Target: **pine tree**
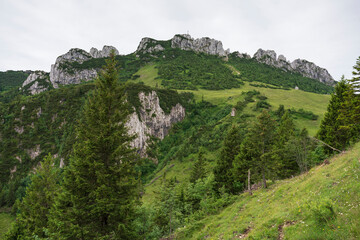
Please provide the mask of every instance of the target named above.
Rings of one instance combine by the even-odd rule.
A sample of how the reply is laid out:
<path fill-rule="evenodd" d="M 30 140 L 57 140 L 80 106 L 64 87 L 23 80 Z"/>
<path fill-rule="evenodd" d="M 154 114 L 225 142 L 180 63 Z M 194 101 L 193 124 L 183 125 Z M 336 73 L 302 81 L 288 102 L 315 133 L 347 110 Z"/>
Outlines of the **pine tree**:
<path fill-rule="evenodd" d="M 205 167 L 204 169 L 205 164 L 204 151 L 201 149 L 199 152 L 198 157 L 194 164 L 194 165 L 190 174 L 190 181 L 191 183 L 195 183 L 198 179 L 202 179 L 206 177 L 205 174 Z"/>
<path fill-rule="evenodd" d="M 295 136 L 293 137 L 286 143 L 285 148 L 288 154 L 287 156 L 292 160 L 290 161 L 296 161 L 297 165 L 298 164 L 299 168 L 302 173 L 308 171 L 309 166 L 310 168 L 309 156 L 311 152 L 311 140 L 308 135 L 308 131 L 304 127 L 300 132 L 299 136 Z"/>
<path fill-rule="evenodd" d="M 344 125 L 342 119 L 345 119 L 340 115 L 344 115 L 344 103 L 346 98 L 346 94 L 350 91 L 350 86 L 343 77 L 342 80 L 335 85 L 335 90 L 331 97 L 330 101 L 328 105 L 327 110 L 321 123 L 320 128 L 317 134 L 317 138 L 334 147 L 338 149 L 344 149 L 348 142 L 348 131 L 342 127 L 340 127 Z M 326 148 L 327 152 L 332 152 L 331 148 Z M 349 111 L 350 109 L 345 110 Z"/>
<path fill-rule="evenodd" d="M 136 239 L 133 228 L 134 212 L 135 207 L 138 203 L 138 196 L 136 174 L 134 167 L 135 161 L 134 151 L 129 144 L 133 138 L 129 136 L 125 125 L 128 117 L 128 106 L 125 101 L 124 90 L 118 83 L 118 72 L 113 52 L 106 65 L 99 75 L 95 82 L 96 87 L 93 94 L 88 99 L 83 112 L 83 116 L 77 129 L 77 136 L 69 166 L 65 169 L 64 176 L 63 191 L 57 200 L 52 212 L 51 229 L 54 239 Z"/>
<path fill-rule="evenodd" d="M 280 178 L 284 178 L 293 175 L 298 171 L 298 167 L 297 163 L 293 159 L 288 157 L 288 152 L 285 147 L 286 143 L 293 137 L 295 136 L 295 125 L 289 111 L 284 111 L 280 120 L 280 122 L 275 135 L 276 137 L 274 145 L 274 151 L 276 155 L 278 166 L 278 169 L 282 169 L 277 174 Z"/>
<path fill-rule="evenodd" d="M 225 186 L 226 191 L 230 193 L 230 192 L 234 192 L 234 182 L 232 169 L 234 160 L 236 155 L 238 155 L 240 150 L 241 138 L 239 129 L 234 125 L 230 130 L 225 139 L 223 149 L 222 147 L 220 158 L 217 159 L 216 166 L 214 169 L 214 175 L 216 184 L 218 189 Z"/>
<path fill-rule="evenodd" d="M 357 94 L 360 87 L 360 56 L 357 60 L 355 67 L 353 65 L 354 70 L 353 73 L 354 77 L 350 81 L 350 86 L 345 95 L 343 104 L 341 106 L 340 114 L 338 118 L 341 122 L 340 129 L 345 132 L 348 142 L 355 142 L 359 140 L 360 136 L 360 94 Z"/>
<path fill-rule="evenodd" d="M 31 183 L 27 189 L 26 194 L 19 206 L 19 213 L 16 221 L 9 233 L 7 239 L 29 239 L 36 236 L 41 238 L 46 237 L 46 235 L 43 230 L 47 228 L 48 224 L 49 210 L 54 202 L 54 198 L 57 196 L 59 187 L 59 176 L 58 169 L 53 166 L 54 161 L 50 154 L 40 163 L 40 165 L 37 170 L 36 174 L 32 175 L 31 179 Z"/>
<path fill-rule="evenodd" d="M 254 125 L 250 130 L 243 144 L 242 143 L 241 151 L 239 155 L 236 160 L 235 166 L 238 170 L 237 172 L 242 171 L 238 174 L 244 179 L 244 176 L 247 176 L 248 169 L 252 169 L 251 173 L 257 173 L 258 177 L 262 178 L 263 187 L 267 188 L 266 181 L 267 176 L 275 173 L 279 168 L 279 164 L 276 160 L 276 155 L 274 152 L 274 147 L 275 133 L 276 125 L 274 121 L 266 110 L 265 110 L 257 117 L 257 121 Z"/>

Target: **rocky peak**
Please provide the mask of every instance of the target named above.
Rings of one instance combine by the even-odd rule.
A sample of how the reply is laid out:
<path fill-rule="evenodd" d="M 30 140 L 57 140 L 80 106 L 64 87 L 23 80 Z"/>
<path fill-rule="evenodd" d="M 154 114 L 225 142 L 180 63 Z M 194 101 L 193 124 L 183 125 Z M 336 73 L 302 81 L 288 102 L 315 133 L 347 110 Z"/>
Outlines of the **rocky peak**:
<path fill-rule="evenodd" d="M 303 76 L 311 78 L 317 79 L 321 82 L 330 85 L 334 85 L 335 81 L 332 77 L 328 72 L 327 70 L 318 66 L 313 63 L 303 59 L 296 59 L 291 63 L 291 67 L 296 71 L 302 74 Z"/>
<path fill-rule="evenodd" d="M 136 52 L 147 53 L 157 52 L 165 50 L 165 49 L 157 40 L 150 38 L 145 37 L 145 38 L 142 39 L 136 51 Z"/>
<path fill-rule="evenodd" d="M 58 85 L 77 84 L 83 81 L 87 81 L 91 80 L 97 76 L 98 69 L 80 69 L 80 70 L 72 68 L 71 65 L 74 62 L 80 63 L 80 64 L 93 58 L 99 58 L 108 57 L 113 49 L 116 55 L 120 54 L 115 47 L 109 46 L 104 46 L 102 50 L 98 50 L 95 48 L 91 48 L 90 53 L 89 53 L 84 50 L 76 48 L 71 49 L 66 53 L 62 55 L 57 58 L 55 64 L 51 65 L 50 80 L 54 88 L 58 88 L 60 86 Z"/>
<path fill-rule="evenodd" d="M 51 83 L 49 77 L 49 73 L 42 71 L 36 71 L 32 73 L 31 73 L 23 83 L 21 88 L 20 89 L 20 90 L 29 92 L 32 95 L 34 95 L 42 92 L 46 90 L 48 90 L 51 85 Z"/>
<path fill-rule="evenodd" d="M 254 58 L 258 61 L 264 63 L 268 65 L 275 65 L 275 64 L 277 61 L 276 56 L 277 56 L 275 51 L 271 50 L 264 50 L 260 48 L 254 55 L 253 58 Z"/>
<path fill-rule="evenodd" d="M 335 84 L 335 82 L 331 75 L 330 75 L 326 69 L 319 67 L 313 63 L 306 60 L 301 59 L 297 59 L 290 63 L 282 54 L 277 59 L 275 51 L 271 50 L 264 50 L 260 49 L 254 54 L 253 58 L 262 63 L 278 68 L 288 71 L 298 72 L 305 77 L 307 77 L 319 80 L 321 82 L 331 86 Z"/>
<path fill-rule="evenodd" d="M 115 47 L 111 46 L 107 46 L 105 45 L 102 50 L 99 50 L 95 48 L 94 47 L 90 49 L 90 55 L 94 58 L 102 58 L 109 57 L 112 50 L 113 52 L 114 50 L 115 55 L 119 55 L 119 53 L 117 49 Z"/>
<path fill-rule="evenodd" d="M 192 50 L 196 52 L 200 52 L 205 53 L 211 55 L 217 55 L 222 57 L 227 56 L 230 52 L 230 50 L 225 51 L 223 48 L 222 42 L 217 40 L 208 38 L 209 37 L 205 37 L 198 39 L 194 39 L 188 34 L 176 34 L 171 40 L 171 47 L 174 48 L 179 48 L 183 50 Z"/>

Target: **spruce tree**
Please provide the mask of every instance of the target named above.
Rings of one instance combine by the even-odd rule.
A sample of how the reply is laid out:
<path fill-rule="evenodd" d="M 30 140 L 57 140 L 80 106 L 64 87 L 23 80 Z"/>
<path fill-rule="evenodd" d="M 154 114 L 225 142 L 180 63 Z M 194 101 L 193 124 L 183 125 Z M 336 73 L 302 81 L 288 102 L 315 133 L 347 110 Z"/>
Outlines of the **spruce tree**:
<path fill-rule="evenodd" d="M 275 132 L 276 126 L 275 122 L 268 113 L 265 109 L 257 118 L 257 122 L 252 127 L 246 137 L 246 138 L 241 146 L 241 150 L 239 156 L 237 156 L 234 165 L 233 175 L 236 177 L 238 174 L 238 181 L 245 181 L 247 175 L 248 169 L 251 169 L 251 172 L 256 174 L 258 178 L 262 179 L 263 187 L 267 188 L 266 181 L 267 176 L 274 174 L 279 168 L 279 163 L 274 152 Z"/>
<path fill-rule="evenodd" d="M 357 60 L 355 67 L 353 65 L 354 70 L 353 73 L 354 77 L 350 80 L 350 84 L 349 88 L 345 94 L 344 102 L 341 106 L 340 115 L 338 118 L 341 122 L 340 129 L 345 132 L 346 136 L 348 142 L 354 142 L 359 141 L 360 135 L 360 96 L 359 92 L 360 84 L 360 56 Z"/>
<path fill-rule="evenodd" d="M 234 160 L 236 155 L 238 155 L 240 150 L 241 138 L 239 129 L 234 125 L 230 130 L 224 141 L 223 149 L 222 147 L 220 158 L 217 159 L 216 165 L 214 169 L 214 175 L 216 184 L 218 189 L 225 186 L 226 191 L 230 193 L 235 191 L 234 186 L 234 182 L 232 169 Z"/>
<path fill-rule="evenodd" d="M 350 91 L 350 86 L 343 77 L 342 80 L 335 85 L 335 90 L 331 97 L 328 105 L 327 110 L 321 123 L 320 128 L 317 134 L 317 138 L 318 138 L 333 147 L 340 149 L 344 149 L 348 142 L 348 132 L 341 126 L 344 126 L 343 120 L 346 120 L 341 115 L 345 114 L 344 110 L 348 111 L 351 109 L 344 109 L 344 103 L 346 98 L 346 94 Z M 332 152 L 331 148 L 326 148 L 327 152 Z M 348 104 L 350 103 L 348 100 Z"/>
<path fill-rule="evenodd" d="M 35 174 L 31 176 L 31 183 L 26 190 L 26 194 L 19 206 L 19 213 L 17 216 L 16 221 L 8 234 L 7 239 L 33 239 L 37 237 L 43 238 L 47 236 L 44 231 L 48 226 L 49 208 L 53 205 L 55 196 L 57 196 L 59 187 L 59 176 L 58 169 L 53 166 L 54 162 L 50 154 L 43 159 Z"/>
<path fill-rule="evenodd" d="M 198 179 L 202 179 L 205 178 L 205 170 L 204 166 L 205 164 L 204 151 L 201 149 L 199 152 L 198 157 L 194 164 L 194 165 L 190 174 L 190 181 L 191 183 L 195 183 Z"/>
<path fill-rule="evenodd" d="M 134 167 L 135 161 L 134 149 L 129 146 L 133 137 L 129 136 L 125 125 L 129 115 L 123 88 L 118 84 L 118 70 L 113 52 L 110 58 L 95 81 L 95 89 L 92 95 L 88 98 L 83 111 L 83 116 L 77 129 L 76 143 L 74 147 L 69 166 L 65 170 L 64 175 L 63 192 L 57 199 L 52 213 L 51 226 L 52 237 L 56 239 L 137 239 L 134 233 L 133 224 L 135 207 L 138 203 L 138 196 L 136 174 Z"/>
<path fill-rule="evenodd" d="M 293 137 L 295 136 L 295 125 L 289 111 L 284 111 L 284 112 L 280 120 L 280 122 L 275 134 L 274 152 L 277 159 L 278 169 L 282 169 L 277 174 L 280 178 L 284 178 L 293 175 L 298 171 L 298 167 L 297 163 L 293 159 L 288 157 L 288 152 L 285 148 L 286 143 Z"/>

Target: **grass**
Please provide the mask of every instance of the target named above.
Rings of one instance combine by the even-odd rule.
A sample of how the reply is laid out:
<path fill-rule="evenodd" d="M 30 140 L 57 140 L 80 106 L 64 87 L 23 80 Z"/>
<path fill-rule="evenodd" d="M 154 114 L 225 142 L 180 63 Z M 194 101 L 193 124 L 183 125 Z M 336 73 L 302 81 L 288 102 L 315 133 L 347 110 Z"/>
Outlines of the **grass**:
<path fill-rule="evenodd" d="M 290 179 L 283 180 L 271 185 L 268 189 L 259 189 L 251 196 L 247 193 L 241 194 L 235 203 L 231 205 L 218 214 L 206 218 L 198 222 L 190 223 L 176 232 L 176 239 L 236 239 L 242 236 L 246 239 L 278 239 L 280 233 L 279 229 L 282 229 L 283 239 L 359 239 L 360 235 L 360 160 L 360 142 L 349 151 L 332 158 L 329 165 L 317 166 L 306 173 Z M 292 224 L 283 225 L 287 222 Z"/>
<path fill-rule="evenodd" d="M 161 80 L 159 79 L 155 79 L 158 75 L 158 69 L 157 69 L 155 64 L 149 64 L 143 67 L 137 72 L 133 75 L 139 75 L 140 77 L 132 81 L 137 83 L 142 82 L 146 85 L 153 87 L 157 87 L 160 88 L 161 86 Z"/>
<path fill-rule="evenodd" d="M 0 239 L 4 239 L 5 235 L 5 234 L 9 229 L 12 223 L 15 219 L 14 217 L 7 213 L 0 213 Z"/>
<path fill-rule="evenodd" d="M 266 88 L 250 86 L 246 81 L 245 85 L 240 88 L 236 88 L 223 90 L 208 90 L 200 89 L 195 91 L 187 90 L 177 90 L 180 92 L 190 92 L 194 93 L 196 101 L 200 101 L 203 99 L 217 105 L 226 104 L 235 105 L 238 101 L 243 99 L 242 92 L 246 91 L 255 90 L 259 91 L 268 98 L 268 102 L 273 106 L 273 109 L 277 109 L 279 105 L 283 104 L 285 108 L 293 108 L 298 109 L 302 108 L 305 110 L 310 111 L 319 116 L 318 120 L 296 119 L 295 122 L 298 128 L 302 128 L 306 127 L 310 135 L 314 136 L 318 129 L 330 99 L 330 95 L 318 94 L 296 90 L 286 90 Z M 155 64 L 150 64 L 141 68 L 136 74 L 141 76 L 134 82 L 142 82 L 146 85 L 153 86 L 151 87 L 161 86 L 161 80 L 155 78 L 158 77 L 156 66 Z"/>

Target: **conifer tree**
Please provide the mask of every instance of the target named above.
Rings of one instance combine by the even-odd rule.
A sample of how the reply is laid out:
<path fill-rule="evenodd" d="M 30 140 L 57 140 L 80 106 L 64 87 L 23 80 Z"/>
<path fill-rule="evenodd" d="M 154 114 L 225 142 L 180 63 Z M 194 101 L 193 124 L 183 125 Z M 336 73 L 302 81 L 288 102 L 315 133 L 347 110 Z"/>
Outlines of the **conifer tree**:
<path fill-rule="evenodd" d="M 234 160 L 236 155 L 238 155 L 240 150 L 241 138 L 239 129 L 234 125 L 230 130 L 225 139 L 223 147 L 221 153 L 220 158 L 217 159 L 216 166 L 214 169 L 214 175 L 216 184 L 218 189 L 225 186 L 226 191 L 230 193 L 230 192 L 234 192 L 234 182 L 232 169 Z"/>
<path fill-rule="evenodd" d="M 331 97 L 330 101 L 327 108 L 327 112 L 325 113 L 324 118 L 321 123 L 320 128 L 317 134 L 318 138 L 331 146 L 340 149 L 344 149 L 348 142 L 348 136 L 347 131 L 340 126 L 344 126 L 343 121 L 341 115 L 344 114 L 343 107 L 344 109 L 344 102 L 346 98 L 346 94 L 350 91 L 350 86 L 343 77 L 342 80 L 335 85 L 335 90 Z M 326 148 L 327 152 L 333 151 L 329 148 Z M 351 109 L 347 109 L 348 112 Z"/>
<path fill-rule="evenodd" d="M 113 52 L 110 58 L 95 81 L 96 87 L 93 94 L 88 98 L 83 111 L 83 117 L 79 123 L 76 141 L 69 165 L 65 170 L 64 175 L 63 192 L 57 199 L 52 213 L 51 226 L 52 237 L 56 239 L 136 239 L 133 228 L 134 212 L 135 207 L 138 203 L 138 196 L 136 174 L 134 167 L 135 161 L 134 151 L 129 144 L 133 138 L 129 136 L 125 125 L 128 118 L 128 106 L 125 101 L 124 90 L 118 83 L 118 72 Z"/>
<path fill-rule="evenodd" d="M 340 111 L 341 113 L 339 117 L 338 117 L 341 122 L 341 126 L 340 129 L 345 132 L 348 141 L 358 141 L 360 137 L 360 94 L 358 94 L 360 86 L 360 56 L 357 60 L 355 67 L 353 65 L 354 70 L 353 73 L 354 77 L 349 81 L 350 85 L 348 90 L 345 94 L 344 102 L 341 106 L 342 109 Z"/>
<path fill-rule="evenodd" d="M 19 206 L 19 213 L 15 222 L 6 239 L 32 239 L 36 237 L 44 238 L 46 235 L 44 231 L 48 226 L 49 208 L 53 205 L 55 196 L 57 196 L 59 187 L 58 183 L 59 181 L 59 176 L 58 169 L 53 166 L 53 159 L 50 154 L 44 158 L 37 170 L 36 174 L 32 175 L 31 179 L 31 183 L 27 189 L 26 194 Z"/>
<path fill-rule="evenodd" d="M 190 182 L 195 183 L 198 179 L 202 179 L 205 178 L 205 167 L 204 169 L 205 162 L 204 153 L 202 149 L 199 152 L 198 157 L 194 164 L 194 165 L 190 174 Z"/>
<path fill-rule="evenodd" d="M 278 168 L 282 170 L 278 172 L 278 176 L 282 178 L 288 177 L 295 174 L 298 170 L 298 166 L 296 162 L 288 156 L 288 152 L 285 147 L 286 143 L 293 137 L 295 136 L 295 125 L 289 111 L 284 111 L 280 120 L 279 126 L 276 131 L 276 137 L 274 145 L 274 152 L 276 155 L 277 160 Z"/>
<path fill-rule="evenodd" d="M 234 164 L 234 168 L 233 172 L 234 176 L 238 175 L 239 181 L 245 181 L 247 174 L 249 168 L 252 173 L 257 173 L 258 178 L 262 179 L 263 187 L 266 188 L 266 177 L 270 174 L 272 174 L 279 169 L 279 163 L 275 160 L 277 160 L 274 153 L 275 132 L 276 126 L 274 121 L 266 110 L 265 110 L 257 117 L 257 121 L 254 125 L 250 130 L 244 142 L 241 146 L 241 150 L 239 155 L 236 159 Z"/>

